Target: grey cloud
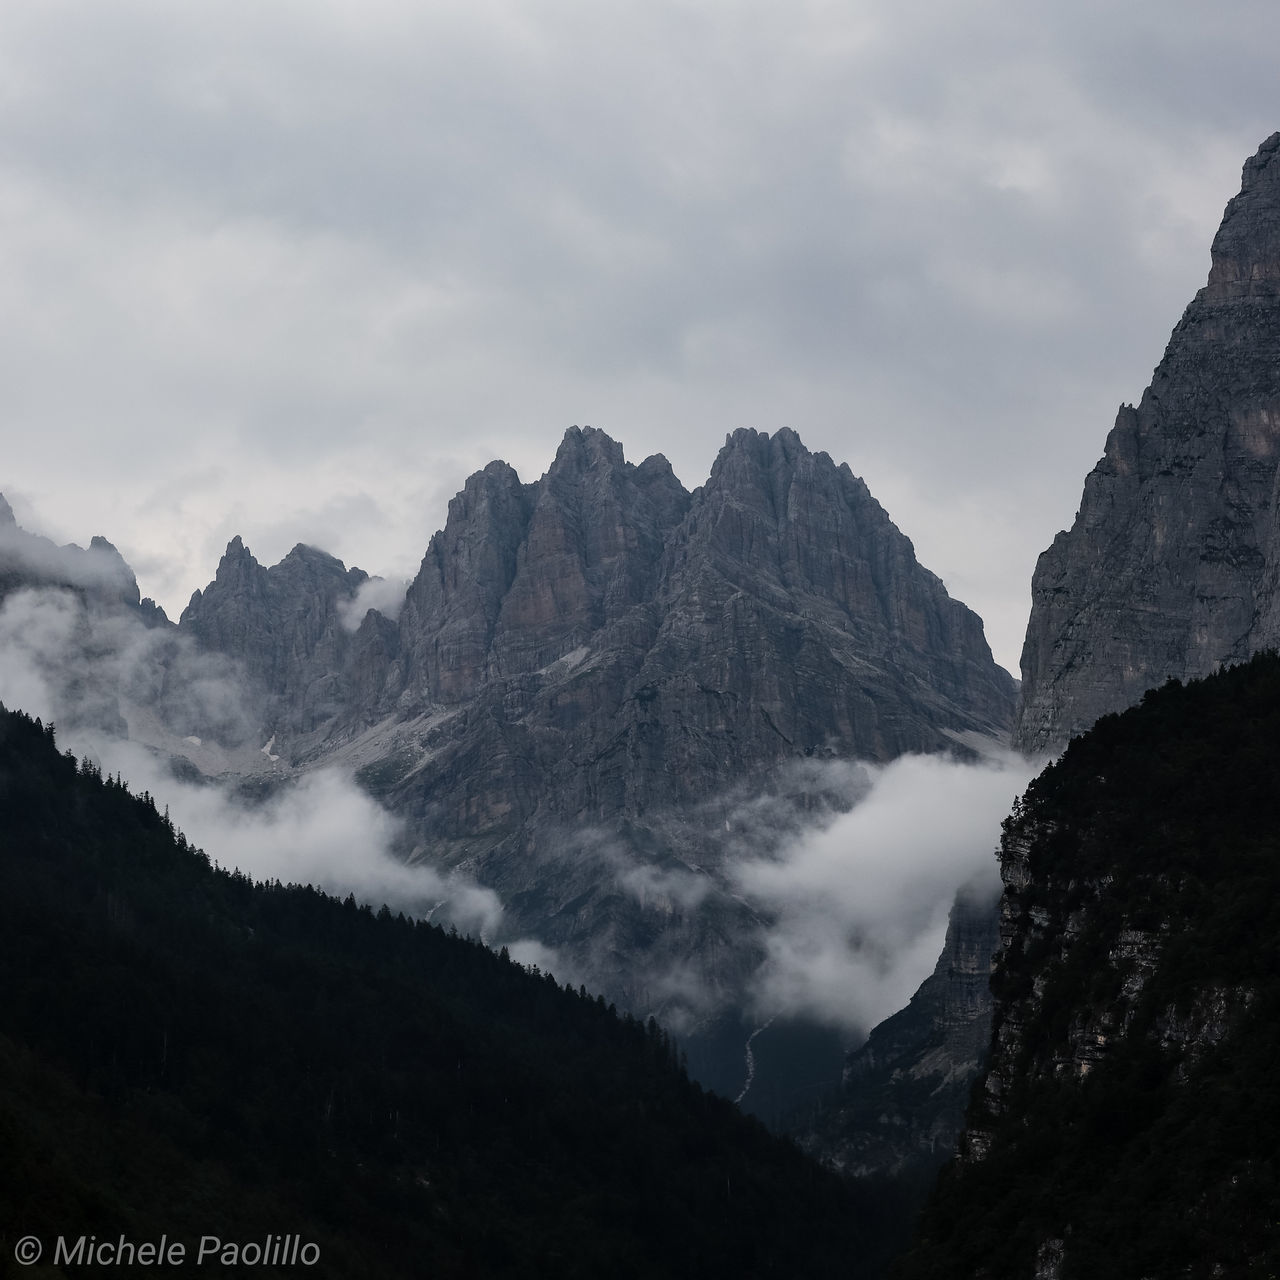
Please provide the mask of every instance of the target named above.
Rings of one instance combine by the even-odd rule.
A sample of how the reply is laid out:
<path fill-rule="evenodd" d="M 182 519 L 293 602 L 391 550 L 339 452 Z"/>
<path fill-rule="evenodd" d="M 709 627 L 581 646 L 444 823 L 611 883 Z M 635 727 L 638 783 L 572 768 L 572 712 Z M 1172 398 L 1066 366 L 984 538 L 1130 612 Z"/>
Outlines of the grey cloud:
<path fill-rule="evenodd" d="M 0 606 L 0 702 L 57 724 L 62 747 L 93 758 L 109 773 L 120 772 L 137 791 L 149 790 L 168 807 L 176 824 L 215 860 L 259 878 L 306 883 L 447 924 L 488 939 L 501 931 L 503 910 L 496 895 L 462 875 L 403 860 L 408 844 L 400 823 L 360 790 L 350 776 L 331 768 L 290 778 L 264 750 L 264 732 L 254 719 L 252 697 L 242 672 L 224 660 L 198 652 L 183 635 L 144 627 L 131 613 L 87 609 L 83 598 L 68 589 L 13 591 Z M 220 778 L 192 782 L 173 773 L 170 751 Z M 266 785 L 266 798 L 247 804 L 238 787 L 244 781 Z"/>
<path fill-rule="evenodd" d="M 199 653 L 189 639 L 166 627 L 147 627 L 135 613 L 120 607 L 88 607 L 83 596 L 66 588 L 28 588 L 9 593 L 0 605 L 0 701 L 52 720 L 69 730 L 96 728 L 119 734 L 130 732 L 153 745 L 194 734 L 216 740 L 220 747 L 235 751 L 262 736 L 245 674 L 223 657 Z"/>
<path fill-rule="evenodd" d="M 802 1013 L 858 1036 L 905 1003 L 932 968 L 940 951 L 951 903 L 962 888 L 994 890 L 998 887 L 996 851 L 1001 821 L 1035 772 L 1030 763 L 1012 753 L 994 753 L 974 764 L 939 756 L 907 756 L 883 766 L 866 766 L 871 785 L 849 811 L 757 857 L 734 863 L 729 871 L 737 887 L 769 920 L 764 939 L 767 958 L 751 980 L 752 994 L 760 1017 Z"/>
<path fill-rule="evenodd" d="M 0 13 L 0 65 L 5 77 L 0 397 L 12 472 L 62 524 L 89 517 L 153 575 L 143 586 L 174 612 L 209 574 L 206 548 L 239 531 L 255 546 L 309 541 L 384 575 L 409 573 L 445 510 L 423 511 L 420 495 L 500 455 L 536 476 L 571 421 L 605 426 L 637 457 L 662 450 L 688 485 L 700 483 L 727 429 L 788 425 L 862 474 L 945 580 L 963 579 L 1004 663 L 1015 665 L 1034 556 L 1069 519 L 1119 401 L 1139 395 L 1171 326 L 1206 272 L 1208 240 L 1245 157 L 1276 125 L 1269 58 L 1278 19 L 1263 4 L 1009 7 L 991 2 L 792 6 L 576 5 L 344 4 L 298 9 L 78 5 L 72 42 L 64 13 L 20 0 Z M 326 539 L 311 517 L 353 491 L 378 496 Z M 971 501 L 1013 519 L 1019 547 L 992 558 L 1003 524 L 964 517 Z M 892 502 L 894 488 L 911 501 L 910 524 Z"/>
<path fill-rule="evenodd" d="M 25 580 L 43 581 L 52 584 L 109 592 L 119 598 L 136 597 L 136 584 L 131 571 L 114 546 L 102 539 L 96 537 L 88 549 L 73 544 L 59 545 L 48 539 L 28 532 L 12 524 L 0 523 L 0 569 L 14 573 Z"/>
<path fill-rule="evenodd" d="M 718 887 L 715 881 L 672 854 L 669 849 L 683 846 L 679 836 L 666 847 L 659 841 L 637 842 L 616 832 L 594 827 L 585 827 L 565 831 L 562 838 L 568 859 L 576 863 L 594 865 L 607 881 L 636 901 L 641 909 L 668 916 L 674 911 L 692 912 Z M 677 827 L 685 825 L 676 819 Z M 642 848 L 650 842 L 654 847 Z"/>
<path fill-rule="evenodd" d="M 660 930 L 626 976 L 637 1007 L 654 1009 L 682 1035 L 728 1010 L 747 1010 L 763 1021 L 784 1013 L 836 1028 L 852 1041 L 905 1002 L 934 967 L 956 893 L 996 891 L 999 826 L 1036 766 L 985 739 L 965 743 L 970 754 L 906 757 L 885 766 L 850 760 L 810 758 L 788 762 L 769 778 L 713 796 L 692 812 L 647 814 L 644 832 L 577 831 L 565 836 L 566 862 L 578 874 L 594 866 L 608 885 L 624 891 Z M 608 957 L 596 955 L 596 971 L 608 971 Z"/>
<path fill-rule="evenodd" d="M 167 807 L 174 822 L 195 843 L 226 868 L 236 867 L 257 879 L 312 884 L 340 897 L 351 892 L 360 900 L 447 924 L 481 937 L 492 937 L 502 922 L 502 908 L 495 894 L 458 875 L 445 874 L 426 864 L 407 865 L 398 855 L 405 842 L 400 823 L 362 792 L 351 778 L 334 769 L 319 770 L 286 783 L 258 804 L 247 805 L 221 786 L 180 783 L 154 755 L 134 744 L 89 731 L 67 734 L 73 749 L 89 750 L 107 772 L 120 771 L 136 790 L 148 789 Z"/>
<path fill-rule="evenodd" d="M 666 868 L 643 864 L 623 870 L 618 877 L 618 884 L 638 900 L 642 908 L 668 913 L 677 908 L 686 912 L 696 909 L 714 887 L 705 876 L 696 875 L 682 868 Z"/>
<path fill-rule="evenodd" d="M 350 601 L 339 601 L 338 609 L 340 622 L 346 630 L 355 632 L 369 610 L 375 610 L 392 620 L 397 619 L 405 600 L 408 587 L 408 582 L 371 577 L 362 583 Z"/>

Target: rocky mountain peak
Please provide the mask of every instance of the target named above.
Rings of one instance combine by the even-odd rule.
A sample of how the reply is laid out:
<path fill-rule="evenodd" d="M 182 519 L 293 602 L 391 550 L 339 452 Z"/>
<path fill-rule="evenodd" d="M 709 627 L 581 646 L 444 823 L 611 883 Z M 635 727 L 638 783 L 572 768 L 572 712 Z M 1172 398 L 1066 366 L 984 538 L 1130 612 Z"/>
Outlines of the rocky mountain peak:
<path fill-rule="evenodd" d="M 568 428 L 557 451 L 548 475 L 563 474 L 568 471 L 582 472 L 598 466 L 621 469 L 624 465 L 623 447 L 602 430 L 589 426 L 584 428 L 575 425 Z"/>
<path fill-rule="evenodd" d="M 1033 605 L 1022 657 L 1023 685 L 1015 742 L 1029 751 L 1053 747 L 1087 728 L 1102 714 L 1123 709 L 1166 680 L 1200 677 L 1280 642 L 1280 506 L 1277 501 L 1280 428 L 1280 138 L 1270 137 L 1245 166 L 1241 192 L 1229 203 L 1213 246 L 1213 264 L 1208 283 L 1188 306 L 1138 406 L 1121 406 L 1102 458 L 1086 480 L 1076 522 L 1041 555 L 1032 582 Z"/>
<path fill-rule="evenodd" d="M 136 606 L 140 603 L 140 591 L 133 571 L 114 544 L 101 535 L 94 535 L 90 542 L 89 554 L 106 587 L 113 595 L 117 593 L 123 602 Z"/>
<path fill-rule="evenodd" d="M 1223 220 L 1212 245 L 1212 266 L 1208 281 L 1206 297 L 1213 299 L 1244 296 L 1254 292 L 1274 292 L 1280 279 L 1280 131 L 1269 137 L 1244 165 L 1241 191 L 1227 205 Z"/>
<path fill-rule="evenodd" d="M 140 603 L 138 584 L 131 569 L 114 545 L 104 538 L 94 536 L 88 549 L 72 544 L 60 546 L 46 538 L 23 529 L 19 526 L 7 501 L 0 497 L 0 597 L 23 587 L 69 588 L 84 597 L 109 606 L 122 605 L 136 609 Z M 149 613 L 157 612 L 151 604 Z"/>
<path fill-rule="evenodd" d="M 496 461 L 468 479 L 462 493 L 451 502 L 446 527 L 431 542 L 400 618 L 400 654 L 391 672 L 389 691 L 401 701 L 452 704 L 476 693 L 488 678 L 537 671 L 588 643 L 592 636 L 651 594 L 666 534 L 683 516 L 689 499 L 665 459 L 648 459 L 638 467 L 625 462 L 622 446 L 598 428 L 569 427 L 545 476 L 525 485 L 511 466 Z"/>
<path fill-rule="evenodd" d="M 228 543 L 215 572 L 215 581 L 229 582 L 262 572 L 262 567 L 242 540 L 241 536 L 237 534 Z"/>
<path fill-rule="evenodd" d="M 649 1009 L 637 972 L 697 969 L 708 991 L 728 991 L 758 959 L 741 903 L 714 890 L 706 909 L 659 910 L 620 879 L 626 867 L 657 861 L 695 884 L 722 855 L 695 813 L 726 789 L 759 785 L 813 756 L 888 759 L 903 752 L 949 750 L 963 733 L 1008 734 L 1014 682 L 994 664 L 979 619 L 916 562 L 911 545 L 848 468 L 807 450 L 794 431 L 731 434 L 706 484 L 690 495 L 660 455 L 629 464 L 619 443 L 597 428 L 572 427 L 543 477 L 529 484 L 498 460 L 469 477 L 430 543 L 396 621 L 371 612 L 351 631 L 356 571 L 311 548 L 299 547 L 268 571 L 234 543 L 213 582 L 182 617 L 203 643 L 241 659 L 266 689 L 274 752 L 286 761 L 350 760 L 366 786 L 403 818 L 417 851 L 448 866 L 460 864 L 502 898 L 508 928 L 556 947 L 609 994 Z"/>
<path fill-rule="evenodd" d="M 308 734 L 333 719 L 345 705 L 350 634 L 343 624 L 342 611 L 368 576 L 360 569 L 348 569 L 336 558 L 307 544 L 298 544 L 276 566 L 262 567 L 238 535 L 230 540 L 211 584 L 194 593 L 178 624 L 207 649 L 231 654 L 243 662 L 247 672 L 265 698 L 265 724 Z"/>
<path fill-rule="evenodd" d="M 781 428 L 774 435 L 748 428 L 728 434 L 724 445 L 713 464 L 707 488 L 717 487 L 740 491 L 744 499 L 751 491 L 766 499 L 775 514 L 785 515 L 784 496 L 799 466 L 815 457 L 803 444 L 797 434 L 789 428 Z M 821 459 L 831 462 L 827 455 L 822 454 Z"/>

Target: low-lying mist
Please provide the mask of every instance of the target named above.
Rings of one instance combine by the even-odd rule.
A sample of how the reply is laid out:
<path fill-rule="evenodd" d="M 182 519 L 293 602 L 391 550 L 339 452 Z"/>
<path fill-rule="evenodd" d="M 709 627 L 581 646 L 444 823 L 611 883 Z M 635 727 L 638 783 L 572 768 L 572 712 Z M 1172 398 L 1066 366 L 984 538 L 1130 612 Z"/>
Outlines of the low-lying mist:
<path fill-rule="evenodd" d="M 961 891 L 994 899 L 999 889 L 997 852 L 1002 821 L 1039 766 L 988 741 L 981 755 L 910 755 L 885 764 L 835 759 L 792 760 L 754 788 L 734 787 L 687 812 L 648 816 L 643 832 L 585 829 L 565 838 L 572 860 L 591 860 L 601 879 L 652 919 L 660 940 L 632 961 L 631 988 L 680 1033 L 690 1032 L 735 1009 L 760 1025 L 777 1017 L 805 1019 L 837 1030 L 851 1044 L 907 1001 L 939 960 L 952 904 Z"/>
<path fill-rule="evenodd" d="M 764 1022 L 778 1014 L 812 1018 L 854 1040 L 907 1001 L 937 961 L 955 893 L 966 885 L 995 894 L 1000 823 L 1035 771 L 1023 757 L 993 749 L 979 760 L 910 755 L 883 766 L 836 760 L 798 760 L 779 770 L 768 788 L 732 791 L 648 828 L 646 849 L 613 833 L 579 830 L 565 843 L 566 857 L 591 866 L 655 924 L 654 947 L 628 957 L 624 983 L 681 1029 L 733 1006 Z M 234 661 L 200 651 L 188 637 L 117 601 L 90 605 L 77 589 L 40 586 L 13 591 L 0 603 L 0 701 L 56 724 L 61 745 L 152 793 L 181 829 L 219 863 L 258 878 L 305 883 L 442 922 L 508 947 L 516 958 L 574 982 L 608 973 L 586 953 L 555 951 L 530 937 L 537 921 L 514 928 L 496 894 L 464 876 L 405 858 L 415 843 L 402 824 L 335 767 L 296 773 L 271 753 L 271 739 L 250 684 Z M 38 547 L 46 573 L 83 572 L 85 562 L 63 565 L 64 548 Z"/>
<path fill-rule="evenodd" d="M 123 775 L 135 792 L 150 791 L 180 829 L 218 863 L 258 878 L 312 884 L 330 892 L 458 926 L 459 930 L 488 938 L 501 929 L 502 909 L 495 893 L 464 878 L 423 864 L 408 865 L 399 854 L 410 846 L 400 822 L 359 789 L 351 777 L 332 767 L 293 777 L 266 753 L 266 731 L 255 725 L 247 682 L 227 659 L 199 652 L 188 638 L 170 630 L 149 628 L 125 609 L 104 612 L 87 608 L 78 593 L 53 587 L 15 591 L 0 605 L 0 702 L 55 724 L 61 748 L 95 760 L 106 773 Z M 122 737 L 134 723 L 155 740 L 164 726 L 171 737 L 214 722 L 256 767 L 250 799 L 245 794 L 243 774 L 195 780 L 196 770 L 175 776 L 170 757 L 155 745 Z M 209 746 L 193 734 L 180 742 L 185 752 L 217 760 Z"/>
<path fill-rule="evenodd" d="M 907 755 L 885 765 L 863 764 L 860 785 L 866 787 L 851 809 L 780 844 L 767 854 L 750 854 L 730 866 L 731 883 L 770 922 L 763 930 L 767 959 L 753 976 L 750 995 L 759 1018 L 806 1015 L 859 1036 L 904 1004 L 933 969 L 942 948 L 950 907 L 961 889 L 995 896 L 999 886 L 997 851 L 1001 822 L 1036 771 L 1032 764 L 1012 751 L 994 751 L 973 763 L 939 755 Z M 832 765 L 828 783 L 834 787 L 850 775 L 848 764 Z"/>

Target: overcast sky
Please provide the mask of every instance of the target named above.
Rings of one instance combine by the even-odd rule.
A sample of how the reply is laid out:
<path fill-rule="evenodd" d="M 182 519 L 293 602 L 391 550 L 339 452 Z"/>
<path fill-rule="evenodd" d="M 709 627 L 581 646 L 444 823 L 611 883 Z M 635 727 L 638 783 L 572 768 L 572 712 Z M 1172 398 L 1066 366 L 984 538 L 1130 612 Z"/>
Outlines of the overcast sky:
<path fill-rule="evenodd" d="M 847 2 L 466 0 L 135 3 L 4 0 L 0 17 L 0 481 L 24 525 L 67 541 L 102 533 L 120 546 L 148 593 L 176 616 L 236 532 L 267 563 L 301 539 L 381 575 L 410 576 L 466 474 L 499 456 L 535 480 L 570 424 L 600 426 L 622 442 L 630 460 L 665 452 L 688 488 L 701 483 L 728 430 L 788 426 L 859 473 L 953 593 L 983 614 L 997 658 L 1016 672 L 1035 557 L 1072 516 L 1120 402 L 1138 398 L 1179 314 L 1208 274 L 1210 240 L 1245 159 L 1280 123 L 1275 67 L 1280 7 L 1259 3 L 922 0 Z"/>

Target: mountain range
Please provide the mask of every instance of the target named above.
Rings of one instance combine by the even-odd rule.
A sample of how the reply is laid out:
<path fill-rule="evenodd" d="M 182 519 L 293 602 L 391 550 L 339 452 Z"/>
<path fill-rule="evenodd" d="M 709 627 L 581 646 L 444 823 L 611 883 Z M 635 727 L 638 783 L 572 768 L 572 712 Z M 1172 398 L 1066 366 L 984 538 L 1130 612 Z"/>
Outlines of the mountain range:
<path fill-rule="evenodd" d="M 1013 741 L 1022 751 L 1044 758 L 1107 714 L 1123 711 L 1165 681 L 1202 677 L 1278 645 L 1275 587 L 1280 568 L 1278 489 L 1280 450 L 1280 134 L 1273 134 L 1244 165 L 1240 193 L 1229 202 L 1212 245 L 1209 279 L 1186 309 L 1137 407 L 1121 406 L 1099 462 L 1087 478 L 1075 522 L 1040 556 L 1035 573 Z M 986 980 L 1001 934 L 995 893 L 987 901 L 958 900 L 939 966 L 906 1008 L 874 1030 L 845 1066 L 845 1098 L 810 1127 L 806 1143 L 854 1171 L 894 1169 L 925 1180 L 957 1149 L 971 1089 L 987 1062 L 993 1002 Z"/>
<path fill-rule="evenodd" d="M 145 794 L 58 749 L 52 728 L 0 708 L 0 1081 L 0 1276 L 77 1274 L 90 1262 L 134 1271 L 124 1251 L 164 1240 L 185 1250 L 181 1266 L 282 1276 L 304 1267 L 339 1276 L 719 1276 L 846 1275 L 848 1257 L 874 1247 L 876 1205 L 686 1077 L 668 1034 L 451 931 L 324 895 L 309 885 L 257 882 L 213 865 Z M 16 1249 L 21 1238 L 41 1244 L 41 1267 Z M 212 1259 L 196 1255 L 209 1239 L 219 1242 Z"/>
<path fill-rule="evenodd" d="M 752 980 L 766 960 L 769 907 L 746 898 L 734 872 L 853 805 L 867 787 L 854 762 L 884 762 L 911 752 L 973 755 L 1009 737 L 1017 685 L 993 660 L 976 614 L 950 596 L 850 468 L 806 449 L 794 432 L 731 434 L 703 486 L 687 493 L 661 456 L 634 465 L 602 430 L 570 428 L 546 476 L 527 484 L 500 461 L 469 478 L 403 595 L 317 549 L 301 545 L 267 568 L 236 538 L 175 626 L 140 598 L 131 572 L 106 540 L 61 552 L 8 524 L 9 585 L 75 587 L 79 620 L 63 671 L 44 674 L 64 695 L 60 726 L 87 726 L 146 745 L 189 781 L 216 780 L 260 799 L 315 770 L 341 768 L 402 822 L 396 855 L 498 895 L 502 941 L 530 938 L 554 953 L 556 968 L 645 1017 L 654 1012 L 684 1035 L 699 1076 L 736 1095 L 744 1079 Z M 122 639 L 122 615 L 147 632 Z M 826 1072 L 838 1072 L 838 1044 L 831 1044 Z"/>
<path fill-rule="evenodd" d="M 1208 282 L 1188 307 L 1139 405 L 1122 406 L 1074 522 L 1039 559 L 1019 688 L 993 661 L 977 616 L 947 594 L 857 476 L 787 431 L 732 433 L 703 486 L 687 493 L 660 456 L 633 465 L 601 430 L 570 428 L 547 475 L 529 484 L 499 461 L 468 479 L 404 593 L 305 545 L 263 567 L 237 537 L 175 625 L 147 600 L 110 542 L 61 549 L 20 530 L 0 504 L 0 618 L 16 651 L 23 625 L 31 635 L 17 686 L 57 693 L 59 724 L 138 743 L 188 783 L 231 787 L 246 805 L 263 804 L 325 769 L 341 769 L 399 820 L 395 851 L 405 865 L 433 868 L 439 886 L 475 885 L 501 902 L 502 930 L 551 949 L 567 972 L 639 1015 L 660 1014 L 692 1045 L 711 1044 L 703 1074 L 722 1088 L 753 1015 L 751 980 L 765 961 L 770 908 L 745 896 L 735 870 L 856 807 L 868 790 L 866 769 L 916 753 L 973 758 L 1010 739 L 1029 754 L 1067 749 L 1016 805 L 1001 842 L 1002 897 L 975 885 L 956 899 L 942 957 L 918 994 L 845 1060 L 843 1095 L 796 1123 L 806 1144 L 852 1175 L 895 1174 L 922 1187 L 957 1147 L 904 1275 L 1257 1275 L 1277 1254 L 1267 1221 L 1224 1245 L 1232 1221 L 1263 1210 L 1274 1182 L 1272 1094 L 1261 1067 L 1275 1026 L 1269 981 L 1270 795 L 1280 563 L 1280 133 L 1250 159 L 1214 242 Z M 1230 1131 L 1184 1178 L 1159 1173 L 1206 1139 L 1197 1099 Z M 1132 1216 L 1159 1186 L 1171 1206 L 1150 1230 L 1132 1232 Z"/>

